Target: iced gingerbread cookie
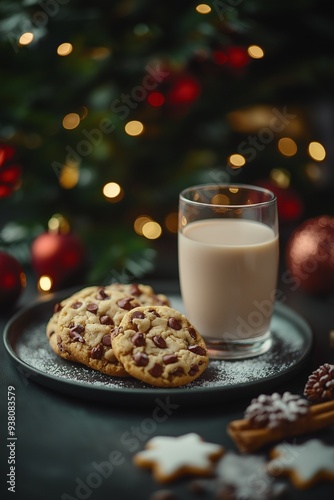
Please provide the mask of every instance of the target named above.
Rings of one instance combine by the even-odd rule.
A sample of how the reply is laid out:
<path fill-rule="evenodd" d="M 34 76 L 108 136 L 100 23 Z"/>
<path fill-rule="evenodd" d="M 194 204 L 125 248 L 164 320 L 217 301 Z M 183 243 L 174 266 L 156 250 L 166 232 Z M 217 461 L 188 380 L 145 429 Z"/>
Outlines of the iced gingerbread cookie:
<path fill-rule="evenodd" d="M 263 500 L 272 499 L 280 497 L 287 487 L 281 482 L 277 482 L 268 474 L 267 467 L 267 461 L 264 456 L 252 455 L 243 456 L 232 452 L 226 452 L 217 463 L 214 470 L 215 476 L 209 479 L 197 479 L 190 484 L 190 489 L 194 492 L 202 493 L 207 492 L 214 492 L 214 498 L 239 499 L 250 499 Z"/>
<path fill-rule="evenodd" d="M 59 313 L 58 324 L 58 335 L 57 342 L 59 350 L 68 354 L 76 361 L 109 375 L 122 376 L 127 376 L 127 372 L 115 356 L 111 344 L 111 331 L 114 327 L 119 325 L 124 315 L 139 304 L 134 298 L 123 293 L 106 287 L 95 287 L 93 291 L 89 288 L 83 290 L 67 301 Z"/>
<path fill-rule="evenodd" d="M 170 482 L 186 474 L 202 475 L 207 476 L 212 474 L 215 461 L 223 454 L 224 449 L 221 445 L 205 442 L 197 433 L 190 433 L 185 435 L 177 437 L 165 436 L 158 436 L 149 440 L 146 445 L 146 449 L 134 455 L 133 461 L 138 466 L 152 469 L 154 478 L 158 481 L 163 483 Z"/>
<path fill-rule="evenodd" d="M 156 294 L 152 287 L 148 285 L 140 284 L 129 284 L 117 283 L 113 283 L 108 287 L 135 297 L 138 302 L 142 305 L 165 305 L 169 306 L 170 302 L 166 296 L 162 294 Z"/>
<path fill-rule="evenodd" d="M 174 387 L 184 385 L 194 380 L 202 374 L 208 364 L 208 355 L 204 340 L 183 314 L 167 306 L 143 306 L 128 312 L 123 318 L 119 328 L 115 328 L 112 334 L 112 346 L 117 359 L 122 363 L 129 374 L 142 381 L 155 386 L 166 387 Z"/>
<path fill-rule="evenodd" d="M 334 481 L 334 447 L 325 445 L 320 441 L 316 439 L 312 439 L 301 445 L 291 445 L 287 443 L 283 443 L 275 447 L 271 452 L 272 459 L 268 465 L 268 470 L 270 474 L 277 476 L 281 474 L 288 475 L 295 486 L 301 489 L 309 488 L 321 480 L 325 480 Z"/>

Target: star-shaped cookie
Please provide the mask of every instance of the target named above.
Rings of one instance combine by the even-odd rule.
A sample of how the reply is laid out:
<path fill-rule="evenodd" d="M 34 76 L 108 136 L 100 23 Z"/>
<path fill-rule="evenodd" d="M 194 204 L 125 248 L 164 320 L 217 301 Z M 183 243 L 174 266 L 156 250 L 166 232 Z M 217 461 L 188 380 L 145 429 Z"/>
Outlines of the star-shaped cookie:
<path fill-rule="evenodd" d="M 169 482 L 174 480 L 181 476 L 188 474 L 205 475 L 210 475 L 213 471 L 213 462 L 219 458 L 223 453 L 223 447 L 217 444 L 209 443 L 205 441 L 196 433 L 190 433 L 179 437 L 165 436 L 157 436 L 149 440 L 146 445 L 146 449 L 134 455 L 134 462 L 137 466 L 152 468 L 154 478 L 160 482 Z"/>
<path fill-rule="evenodd" d="M 334 481 L 334 447 L 323 444 L 320 440 L 312 439 L 300 445 L 291 445 L 287 443 L 283 443 L 276 446 L 271 452 L 272 459 L 268 465 L 268 470 L 271 474 L 276 476 L 281 474 L 288 475 L 293 483 L 298 488 L 306 488 L 310 487 L 321 480 L 329 480 Z"/>

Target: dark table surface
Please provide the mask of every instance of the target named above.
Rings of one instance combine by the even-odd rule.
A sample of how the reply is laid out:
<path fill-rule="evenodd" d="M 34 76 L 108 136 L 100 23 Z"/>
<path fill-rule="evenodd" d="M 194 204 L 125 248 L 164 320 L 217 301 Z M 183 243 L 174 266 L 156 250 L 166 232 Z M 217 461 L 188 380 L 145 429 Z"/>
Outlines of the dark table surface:
<path fill-rule="evenodd" d="M 156 402 L 143 406 L 138 398 L 124 407 L 111 399 L 107 402 L 90 401 L 81 396 L 67 395 L 40 385 L 34 381 L 34 377 L 27 378 L 8 354 L 1 341 L 0 350 L 1 398 L 0 402 L 1 416 L 1 478 L 0 483 L 3 493 L 0 498 L 64 500 L 82 499 L 103 500 L 149 500 L 154 492 L 167 488 L 175 493 L 179 499 L 213 498 L 212 494 L 195 494 L 189 490 L 190 477 L 164 486 L 154 481 L 150 471 L 135 467 L 132 462 L 133 454 L 143 448 L 147 440 L 156 435 L 178 436 L 191 432 L 199 433 L 205 440 L 223 445 L 226 449 L 236 451 L 236 447 L 226 432 L 226 425 L 232 420 L 241 418 L 250 398 L 246 397 L 226 401 L 222 399 L 203 405 L 200 399 L 191 405 L 166 399 L 164 408 L 158 414 Z M 279 392 L 287 390 L 301 395 L 308 375 L 325 362 L 334 363 L 334 349 L 330 347 L 329 332 L 334 329 L 334 297 L 316 297 L 279 284 L 284 303 L 303 317 L 310 325 L 315 335 L 311 355 L 300 371 L 287 381 L 274 388 Z M 9 468 L 8 459 L 10 450 L 7 446 L 7 389 L 10 385 L 14 388 L 16 408 L 15 476 L 15 495 L 7 490 Z M 304 491 L 297 490 L 286 480 L 288 487 L 287 498 L 297 499 L 333 498 L 334 483 L 323 483 Z M 24 290 L 16 309 L 32 304 L 38 297 L 35 286 Z M 178 284 L 174 282 L 151 283 L 159 291 L 167 294 L 178 294 Z M 326 443 L 334 445 L 334 425 L 316 435 Z M 2 331 L 15 310 L 2 314 L 0 319 Z M 105 470 L 101 464 L 106 462 L 110 464 Z M 303 442 L 302 437 L 290 442 Z M 113 460 L 115 466 L 109 467 Z"/>

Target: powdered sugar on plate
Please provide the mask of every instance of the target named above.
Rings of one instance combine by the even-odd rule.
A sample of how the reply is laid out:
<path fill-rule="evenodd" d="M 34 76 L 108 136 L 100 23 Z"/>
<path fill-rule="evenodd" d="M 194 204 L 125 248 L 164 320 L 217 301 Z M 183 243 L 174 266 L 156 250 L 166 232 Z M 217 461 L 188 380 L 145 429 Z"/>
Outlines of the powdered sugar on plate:
<path fill-rule="evenodd" d="M 235 389 L 248 383 L 255 383 L 284 375 L 288 371 L 292 369 L 304 359 L 311 345 L 311 335 L 307 325 L 300 317 L 284 306 L 279 304 L 275 310 L 272 322 L 272 332 L 273 340 L 272 347 L 266 354 L 250 359 L 230 361 L 211 360 L 207 369 L 199 379 L 179 389 L 194 391 L 213 389 Z M 46 322 L 51 315 L 52 307 L 48 302 L 39 304 L 38 315 L 28 315 L 26 321 L 13 322 L 6 335 L 14 337 L 12 329 L 16 329 L 15 337 L 16 341 L 8 339 L 18 360 L 32 368 L 32 372 L 56 379 L 71 382 L 94 388 L 102 387 L 114 391 L 125 391 L 131 389 L 139 389 L 153 392 L 157 389 L 134 379 L 129 377 L 112 377 L 101 373 L 84 366 L 59 358 L 50 348 L 45 332 Z M 22 329 L 17 333 L 17 328 Z"/>

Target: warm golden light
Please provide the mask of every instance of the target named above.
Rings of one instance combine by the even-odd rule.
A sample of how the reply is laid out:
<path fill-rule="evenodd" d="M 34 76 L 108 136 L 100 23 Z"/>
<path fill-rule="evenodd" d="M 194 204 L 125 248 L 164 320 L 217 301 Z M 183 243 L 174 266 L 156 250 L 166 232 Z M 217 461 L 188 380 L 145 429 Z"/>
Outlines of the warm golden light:
<path fill-rule="evenodd" d="M 152 218 L 146 215 L 142 215 L 137 217 L 134 223 L 134 229 L 137 234 L 141 235 L 143 234 L 142 230 L 144 225 L 148 222 L 152 221 Z"/>
<path fill-rule="evenodd" d="M 57 54 L 61 56 L 66 56 L 70 54 L 73 50 L 73 47 L 71 43 L 67 43 L 68 42 L 60 44 L 57 49 Z"/>
<path fill-rule="evenodd" d="M 105 59 L 110 56 L 111 52 L 107 47 L 98 47 L 94 48 L 90 51 L 89 56 L 94 60 L 101 60 Z"/>
<path fill-rule="evenodd" d="M 311 158 L 317 161 L 321 161 L 325 159 L 326 155 L 326 151 L 324 147 L 321 143 L 317 142 L 314 141 L 309 144 L 308 148 L 308 152 Z"/>
<path fill-rule="evenodd" d="M 106 184 L 105 184 L 103 188 L 103 193 L 105 197 L 110 198 L 115 198 L 119 195 L 121 191 L 121 187 L 118 183 L 114 182 L 110 182 Z"/>
<path fill-rule="evenodd" d="M 211 204 L 218 205 L 229 205 L 230 203 L 230 199 L 228 196 L 221 193 L 217 193 L 219 194 L 214 195 L 211 200 Z"/>
<path fill-rule="evenodd" d="M 19 44 L 24 46 L 29 44 L 34 40 L 34 36 L 33 33 L 29 32 L 25 32 L 27 33 L 22 34 L 19 39 Z"/>
<path fill-rule="evenodd" d="M 63 122 L 62 123 L 64 128 L 70 130 L 74 129 L 79 125 L 80 121 L 80 116 L 76 113 L 69 113 L 63 118 Z"/>
<path fill-rule="evenodd" d="M 274 182 L 275 184 L 281 188 L 285 189 L 289 187 L 290 183 L 290 175 L 288 171 L 283 169 L 272 169 L 270 173 L 270 177 Z"/>
<path fill-rule="evenodd" d="M 297 146 L 296 142 L 292 139 L 288 137 L 285 137 L 278 140 L 278 148 L 281 154 L 288 157 L 293 156 L 297 153 Z"/>
<path fill-rule="evenodd" d="M 196 6 L 196 11 L 201 14 L 207 14 L 211 12 L 211 7 L 209 5 L 205 4 L 200 4 Z"/>
<path fill-rule="evenodd" d="M 170 212 L 165 218 L 165 225 L 168 231 L 174 234 L 178 232 L 178 213 L 176 212 Z"/>
<path fill-rule="evenodd" d="M 39 290 L 43 292 L 47 292 L 51 290 L 52 289 L 53 281 L 51 277 L 47 275 L 42 275 L 39 280 L 38 282 L 38 286 Z"/>
<path fill-rule="evenodd" d="M 154 221 L 149 221 L 144 224 L 142 230 L 142 234 L 148 239 L 155 239 L 159 238 L 162 232 L 162 228 L 161 228 L 160 224 Z"/>
<path fill-rule="evenodd" d="M 141 134 L 143 132 L 144 128 L 143 124 L 140 121 L 134 120 L 129 122 L 125 125 L 125 131 L 128 135 L 132 136 L 136 136 Z"/>
<path fill-rule="evenodd" d="M 60 172 L 59 179 L 59 183 L 62 188 L 67 189 L 71 189 L 75 187 L 78 183 L 80 174 L 79 170 L 79 166 L 73 162 L 73 163 L 64 165 Z"/>
<path fill-rule="evenodd" d="M 306 165 L 305 169 L 307 177 L 311 180 L 311 181 L 316 182 L 320 181 L 322 177 L 322 171 L 321 166 L 317 165 L 319 164 L 309 163 L 311 164 Z"/>
<path fill-rule="evenodd" d="M 66 234 L 70 232 L 70 225 L 68 221 L 62 214 L 58 213 L 56 213 L 49 219 L 48 224 L 48 228 L 49 232 L 53 232 L 57 233 Z"/>
<path fill-rule="evenodd" d="M 232 154 L 228 159 L 229 162 L 232 168 L 238 168 L 244 166 L 246 162 L 246 159 L 240 154 Z"/>
<path fill-rule="evenodd" d="M 260 59 L 264 57 L 264 52 L 262 48 L 260 46 L 256 45 L 252 45 L 248 47 L 247 51 L 249 56 L 255 59 Z"/>

